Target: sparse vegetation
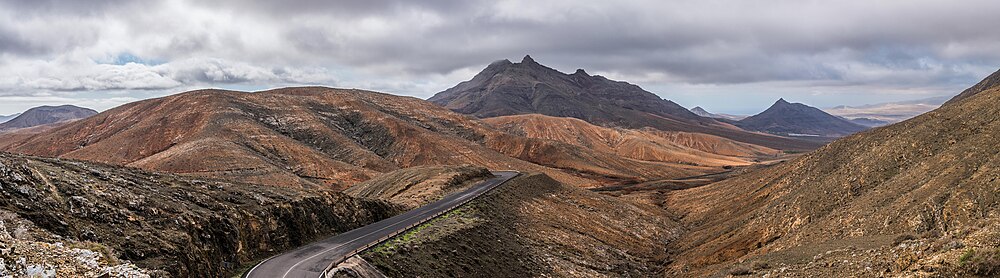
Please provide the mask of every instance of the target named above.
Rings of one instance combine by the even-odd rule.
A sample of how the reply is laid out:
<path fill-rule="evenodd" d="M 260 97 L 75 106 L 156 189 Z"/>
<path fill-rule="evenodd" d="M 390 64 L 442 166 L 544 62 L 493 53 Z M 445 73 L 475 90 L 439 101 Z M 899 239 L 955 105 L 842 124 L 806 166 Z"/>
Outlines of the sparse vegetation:
<path fill-rule="evenodd" d="M 755 261 L 751 266 L 752 269 L 755 270 L 765 270 L 770 268 L 770 264 L 768 262 L 764 261 Z"/>
<path fill-rule="evenodd" d="M 749 275 L 753 273 L 751 269 L 749 267 L 743 266 L 738 266 L 731 269 L 729 273 L 734 276 L 740 276 Z"/>
<path fill-rule="evenodd" d="M 959 261 L 959 265 L 964 267 L 975 254 L 975 249 L 970 248 L 964 253 L 960 256 Z"/>
<path fill-rule="evenodd" d="M 960 259 L 960 264 L 966 272 L 971 274 L 986 277 L 993 277 L 1000 274 L 1000 249 L 993 248 L 991 249 L 975 251 L 971 249 L 962 255 Z"/>
<path fill-rule="evenodd" d="M 897 246 L 906 241 L 914 240 L 918 238 L 912 234 L 908 233 L 907 233 L 897 236 L 893 241 L 893 246 Z"/>

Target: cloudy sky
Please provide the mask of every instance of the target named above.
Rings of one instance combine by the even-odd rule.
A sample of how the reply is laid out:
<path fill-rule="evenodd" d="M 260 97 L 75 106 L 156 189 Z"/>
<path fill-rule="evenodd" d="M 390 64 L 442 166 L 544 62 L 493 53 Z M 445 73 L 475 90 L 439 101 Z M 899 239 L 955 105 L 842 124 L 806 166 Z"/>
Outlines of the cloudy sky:
<path fill-rule="evenodd" d="M 580 67 L 591 73 L 628 81 L 688 107 L 699 105 L 716 112 L 749 114 L 758 112 L 780 97 L 821 107 L 916 99 L 954 94 L 1000 68 L 1000 15 L 1000 0 L 810 1 L 806 0 L 742 1 L 699 0 L 685 1 L 483 1 L 461 0 L 406 1 L 379 0 L 359 1 L 193 1 L 92 1 L 0 0 L 0 114 L 15 113 L 36 105 L 70 103 L 102 110 L 127 102 L 205 87 L 253 90 L 294 85 L 321 85 L 366 89 L 425 98 L 469 78 L 493 61 L 506 58 L 516 62 L 527 53 L 539 62 L 569 73 Z"/>

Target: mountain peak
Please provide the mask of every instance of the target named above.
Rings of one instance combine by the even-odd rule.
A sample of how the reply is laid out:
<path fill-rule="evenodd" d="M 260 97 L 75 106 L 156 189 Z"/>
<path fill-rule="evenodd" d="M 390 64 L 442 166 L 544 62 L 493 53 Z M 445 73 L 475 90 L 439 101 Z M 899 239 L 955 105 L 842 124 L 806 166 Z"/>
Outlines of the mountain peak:
<path fill-rule="evenodd" d="M 537 63 L 530 55 L 525 55 L 520 63 L 523 64 L 537 64 Z"/>
<path fill-rule="evenodd" d="M 583 69 L 577 69 L 574 73 L 574 75 L 580 75 L 589 76 L 585 70 Z"/>
<path fill-rule="evenodd" d="M 500 65 L 508 65 L 513 63 L 510 60 L 506 59 L 501 59 L 503 60 L 498 60 L 491 63 L 489 66 Z"/>
<path fill-rule="evenodd" d="M 800 103 L 789 103 L 781 97 L 768 109 L 758 114 L 739 121 L 736 125 L 744 129 L 783 135 L 795 134 L 812 136 L 833 137 L 840 137 L 852 134 L 868 128 L 854 123 L 845 119 L 831 115 L 819 109 Z"/>

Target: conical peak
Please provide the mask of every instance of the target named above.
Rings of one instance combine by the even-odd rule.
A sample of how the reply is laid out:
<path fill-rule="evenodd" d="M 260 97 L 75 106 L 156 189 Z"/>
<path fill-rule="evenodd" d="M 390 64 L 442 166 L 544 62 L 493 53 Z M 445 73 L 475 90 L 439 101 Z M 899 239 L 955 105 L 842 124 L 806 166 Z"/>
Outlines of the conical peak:
<path fill-rule="evenodd" d="M 527 56 L 524 56 L 521 62 L 521 64 L 536 64 L 538 63 L 534 61 L 530 55 L 525 55 Z"/>

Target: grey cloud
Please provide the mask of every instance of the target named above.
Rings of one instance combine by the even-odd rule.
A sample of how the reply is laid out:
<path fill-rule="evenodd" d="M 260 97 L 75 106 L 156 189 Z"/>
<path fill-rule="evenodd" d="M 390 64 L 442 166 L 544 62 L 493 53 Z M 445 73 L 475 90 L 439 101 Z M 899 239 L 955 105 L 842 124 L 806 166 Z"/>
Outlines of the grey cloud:
<path fill-rule="evenodd" d="M 0 54 L 8 53 L 18 55 L 32 55 L 49 51 L 45 45 L 36 45 L 29 41 L 24 39 L 21 35 L 17 33 L 0 26 Z"/>
<path fill-rule="evenodd" d="M 0 7 L 16 10 L 21 14 L 42 15 L 50 15 L 54 14 L 63 15 L 71 15 L 88 16 L 101 15 L 123 8 L 131 8 L 132 5 L 140 4 L 144 1 L 128 0 L 78 0 L 70 1 L 48 0 L 0 0 Z"/>
<path fill-rule="evenodd" d="M 49 19 L 65 21 L 57 29 L 36 24 L 0 25 L 0 49 L 11 61 L 0 61 L 0 73 L 11 73 L 18 60 L 111 56 L 126 52 L 168 63 L 115 79 L 92 71 L 122 69 L 106 68 L 60 72 L 58 77 L 39 73 L 37 87 L 61 90 L 147 89 L 196 84 L 290 84 L 341 81 L 345 84 L 364 84 L 426 95 L 470 76 L 451 76 L 458 72 L 477 70 L 493 60 L 531 55 L 545 64 L 569 71 L 578 68 L 651 83 L 734 84 L 773 82 L 797 82 L 811 86 L 949 86 L 966 83 L 1000 64 L 1000 34 L 989 30 L 1000 22 L 992 13 L 1000 8 L 1000 1 L 974 0 L 961 4 L 927 0 L 899 1 L 851 1 L 823 2 L 794 0 L 752 1 L 506 1 L 454 0 L 420 1 L 387 0 L 369 1 L 137 1 L 30 1 L 0 0 L 0 6 L 10 11 L 0 21 L 17 22 L 25 18 L 45 22 Z M 24 36 L 31 33 L 52 35 L 37 39 Z M 143 88 L 136 80 L 153 84 Z M 380 83 L 360 78 L 385 80 Z"/>

